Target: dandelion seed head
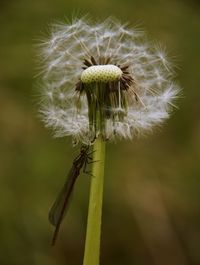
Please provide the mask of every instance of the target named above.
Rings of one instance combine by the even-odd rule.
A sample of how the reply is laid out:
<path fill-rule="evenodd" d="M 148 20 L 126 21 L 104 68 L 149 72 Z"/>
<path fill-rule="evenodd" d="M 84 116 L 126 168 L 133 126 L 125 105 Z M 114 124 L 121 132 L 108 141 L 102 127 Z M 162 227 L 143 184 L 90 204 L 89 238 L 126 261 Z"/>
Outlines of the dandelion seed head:
<path fill-rule="evenodd" d="M 109 18 L 100 23 L 95 23 L 84 17 L 65 24 L 54 25 L 49 39 L 42 44 L 41 52 L 43 65 L 42 78 L 42 84 L 44 88 L 42 94 L 42 102 L 40 113 L 47 127 L 53 128 L 55 137 L 72 136 L 75 142 L 89 143 L 101 133 L 105 139 L 124 138 L 132 138 L 136 135 L 149 131 L 168 117 L 179 92 L 179 86 L 173 82 L 174 74 L 172 65 L 167 58 L 165 49 L 148 41 L 144 32 L 135 28 L 130 28 L 127 24 L 123 24 L 115 19 Z M 95 111 L 99 112 L 103 118 L 101 125 L 96 124 Z M 105 83 L 99 86 L 98 90 L 93 89 L 95 84 Z M 90 107 L 96 101 L 95 105 L 102 104 L 96 109 Z"/>

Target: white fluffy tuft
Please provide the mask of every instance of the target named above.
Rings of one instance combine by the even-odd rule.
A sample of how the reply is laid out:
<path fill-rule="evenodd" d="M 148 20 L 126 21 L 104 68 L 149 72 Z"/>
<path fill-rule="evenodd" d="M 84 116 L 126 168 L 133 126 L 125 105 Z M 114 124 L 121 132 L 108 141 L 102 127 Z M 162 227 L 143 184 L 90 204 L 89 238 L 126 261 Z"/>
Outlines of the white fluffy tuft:
<path fill-rule="evenodd" d="M 129 64 L 129 71 L 135 81 L 138 95 L 141 104 L 137 104 L 136 100 L 130 100 L 127 117 L 121 122 L 114 123 L 110 120 L 106 121 L 107 135 L 108 138 L 118 137 L 123 138 L 132 138 L 135 134 L 142 133 L 149 130 L 154 126 L 160 123 L 169 116 L 170 106 L 174 106 L 173 102 L 177 97 L 179 90 L 178 86 L 173 83 L 173 69 L 163 50 L 156 46 L 154 47 L 146 41 L 146 36 L 143 32 L 136 29 L 131 29 L 115 20 L 109 18 L 101 23 L 93 23 L 84 18 L 75 20 L 70 24 L 65 24 L 55 25 L 52 31 L 50 39 L 42 44 L 43 78 L 43 82 L 44 90 L 42 94 L 43 100 L 43 104 L 40 111 L 46 126 L 54 128 L 56 138 L 70 135 L 78 141 L 89 142 L 93 136 L 91 134 L 89 130 L 88 114 L 86 98 L 81 98 L 81 107 L 80 112 L 77 112 L 76 105 L 75 85 L 80 78 L 82 72 L 83 60 L 91 56 L 95 58 L 100 56 L 112 58 L 112 64 L 118 65 L 123 64 Z"/>

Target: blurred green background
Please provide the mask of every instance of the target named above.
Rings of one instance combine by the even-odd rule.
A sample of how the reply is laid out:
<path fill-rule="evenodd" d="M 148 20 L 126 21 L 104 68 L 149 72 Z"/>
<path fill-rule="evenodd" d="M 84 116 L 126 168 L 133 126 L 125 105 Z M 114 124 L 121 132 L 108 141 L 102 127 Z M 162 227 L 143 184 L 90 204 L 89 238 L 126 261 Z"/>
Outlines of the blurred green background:
<path fill-rule="evenodd" d="M 170 265 L 200 264 L 200 91 L 200 2 L 196 0 L 151 0 L 109 0 L 76 0 L 72 1 L 62 0 L 0 0 L 0 165 L 0 265 L 50 265 L 61 264 L 77 265 L 82 263 L 86 225 L 89 186 L 90 176 L 82 175 L 76 185 L 72 203 L 61 230 L 56 246 L 52 248 L 50 244 L 53 229 L 47 218 L 50 207 L 64 181 L 67 172 L 78 149 L 72 147 L 71 139 L 53 139 L 50 131 L 46 130 L 37 117 L 37 101 L 39 100 L 37 88 L 37 66 L 35 59 L 37 52 L 35 46 L 47 31 L 51 23 L 87 13 L 92 17 L 103 18 L 113 15 L 125 22 L 129 21 L 132 25 L 139 24 L 146 30 L 152 39 L 160 41 L 165 45 L 179 67 L 177 71 L 177 79 L 183 88 L 182 97 L 178 102 L 179 110 L 175 111 L 170 120 L 165 123 L 162 128 L 147 137 L 136 140 L 107 143 L 106 171 L 102 234 L 101 264 L 108 265 L 144 265 Z"/>

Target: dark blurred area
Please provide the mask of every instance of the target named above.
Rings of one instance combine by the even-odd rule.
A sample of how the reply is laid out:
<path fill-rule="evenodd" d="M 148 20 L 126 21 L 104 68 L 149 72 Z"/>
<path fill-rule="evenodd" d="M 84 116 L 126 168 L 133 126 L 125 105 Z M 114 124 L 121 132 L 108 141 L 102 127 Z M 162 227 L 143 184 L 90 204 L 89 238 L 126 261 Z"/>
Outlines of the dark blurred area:
<path fill-rule="evenodd" d="M 37 50 L 36 46 L 47 32 L 51 23 L 57 21 L 64 21 L 69 18 L 88 13 L 93 18 L 103 18 L 112 15 L 133 25 L 141 25 L 153 40 L 158 40 L 165 45 L 177 67 L 177 80 L 183 88 L 181 99 L 177 103 L 179 107 L 165 124 L 151 135 L 144 138 L 107 144 L 105 184 L 102 235 L 101 264 L 130 265 L 195 265 L 200 264 L 200 95 L 200 2 L 196 0 L 171 1 L 157 0 L 123 0 L 72 1 L 34 0 L 0 0 L 0 165 L 0 265 L 47 265 L 64 264 L 75 265 L 82 264 L 86 226 L 89 187 L 90 177 L 82 174 L 76 185 L 71 206 L 63 224 L 56 246 L 53 249 L 50 245 L 53 229 L 48 221 L 48 211 L 65 179 L 66 173 L 79 149 L 72 147 L 71 139 L 53 139 L 50 131 L 46 130 L 37 116 L 37 105 L 39 98 L 36 76 L 38 72 L 36 62 Z"/>

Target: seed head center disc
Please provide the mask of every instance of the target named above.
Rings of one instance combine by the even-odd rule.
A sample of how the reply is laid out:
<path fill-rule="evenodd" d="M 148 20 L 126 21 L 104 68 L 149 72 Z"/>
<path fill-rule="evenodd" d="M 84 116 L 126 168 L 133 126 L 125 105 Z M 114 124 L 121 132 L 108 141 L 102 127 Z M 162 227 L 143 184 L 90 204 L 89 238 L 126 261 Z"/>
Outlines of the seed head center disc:
<path fill-rule="evenodd" d="M 82 72 L 81 77 L 81 81 L 84 83 L 103 82 L 108 83 L 106 82 L 116 81 L 120 79 L 122 75 L 122 70 L 118 67 L 115 65 L 107 64 L 109 65 L 96 65 L 88 67 L 87 69 Z"/>

